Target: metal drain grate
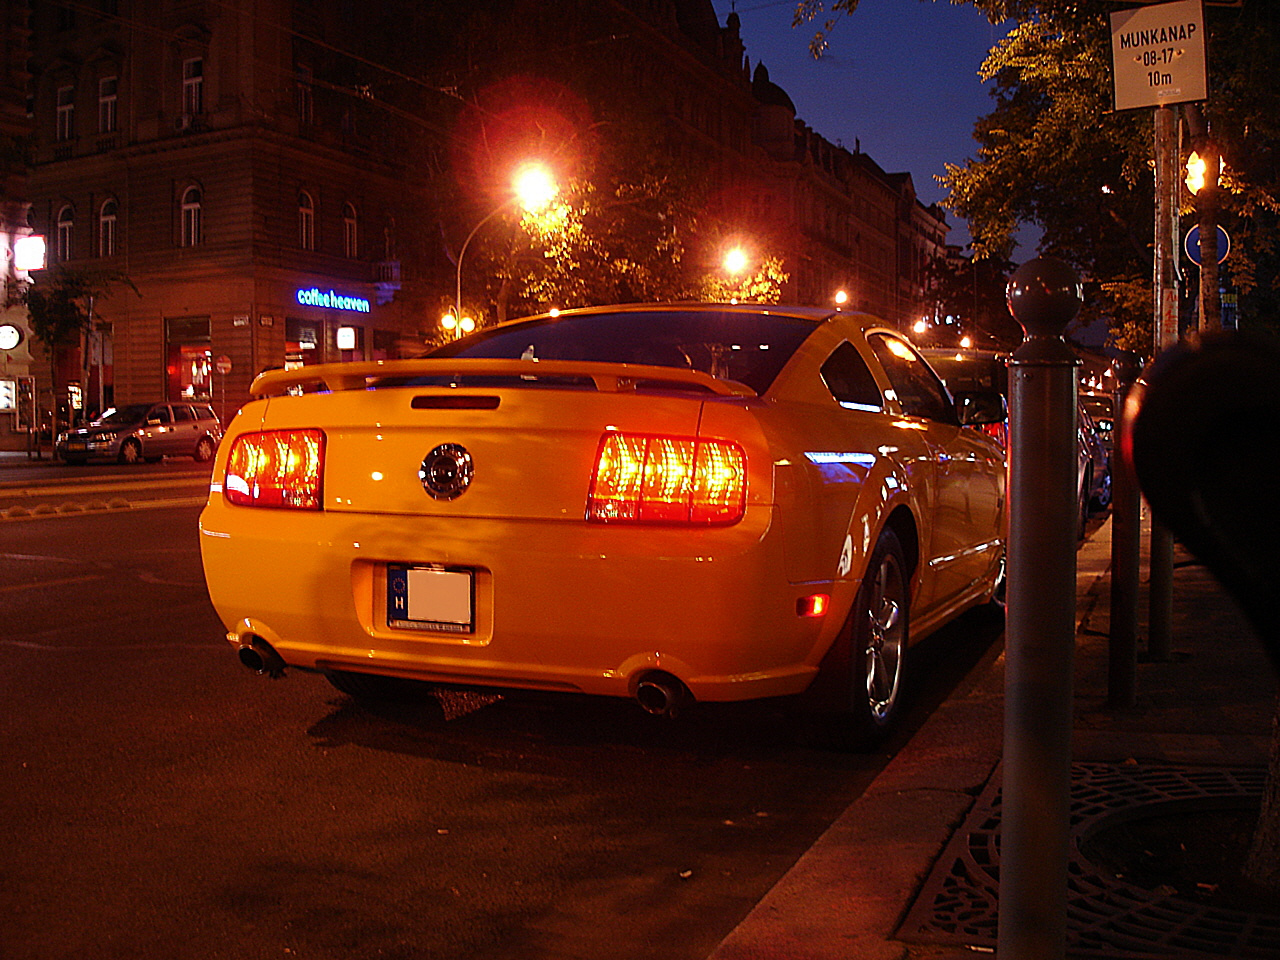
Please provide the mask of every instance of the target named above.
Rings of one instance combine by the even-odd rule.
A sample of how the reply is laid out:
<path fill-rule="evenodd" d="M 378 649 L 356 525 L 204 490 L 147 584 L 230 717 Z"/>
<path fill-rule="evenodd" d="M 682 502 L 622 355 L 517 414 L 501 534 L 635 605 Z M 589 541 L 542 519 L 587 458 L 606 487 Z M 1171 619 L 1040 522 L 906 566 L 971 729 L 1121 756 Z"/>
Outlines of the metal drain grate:
<path fill-rule="evenodd" d="M 1273 960 L 1280 956 L 1280 914 L 1261 914 L 1205 906 L 1176 896 L 1148 890 L 1105 874 L 1081 854 L 1082 843 L 1099 831 L 1128 820 L 1186 812 L 1247 808 L 1261 797 L 1267 772 L 1262 768 L 1241 770 L 1125 765 L 1075 764 L 1072 770 L 1072 839 L 1068 881 L 1068 952 L 1075 957 L 1126 957 L 1132 960 L 1229 956 Z M 899 929 L 898 938 L 907 942 L 955 944 L 994 949 L 996 944 L 999 872 L 1000 772 L 998 768 L 966 820 L 950 841 Z"/>

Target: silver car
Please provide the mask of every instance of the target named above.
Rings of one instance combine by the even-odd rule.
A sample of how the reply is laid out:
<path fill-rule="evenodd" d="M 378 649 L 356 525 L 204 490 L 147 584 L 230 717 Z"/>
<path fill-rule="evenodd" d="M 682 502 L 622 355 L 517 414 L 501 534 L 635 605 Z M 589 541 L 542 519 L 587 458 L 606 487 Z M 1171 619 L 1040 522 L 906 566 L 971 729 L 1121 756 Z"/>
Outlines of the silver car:
<path fill-rule="evenodd" d="M 212 459 L 222 435 L 222 428 L 211 406 L 203 403 L 177 402 L 132 403 L 108 410 L 104 415 L 87 426 L 60 434 L 56 448 L 57 455 L 70 464 L 84 463 L 91 459 L 108 459 L 129 464 L 144 460 L 157 461 L 166 456 L 190 456 L 198 462 L 206 462 Z"/>

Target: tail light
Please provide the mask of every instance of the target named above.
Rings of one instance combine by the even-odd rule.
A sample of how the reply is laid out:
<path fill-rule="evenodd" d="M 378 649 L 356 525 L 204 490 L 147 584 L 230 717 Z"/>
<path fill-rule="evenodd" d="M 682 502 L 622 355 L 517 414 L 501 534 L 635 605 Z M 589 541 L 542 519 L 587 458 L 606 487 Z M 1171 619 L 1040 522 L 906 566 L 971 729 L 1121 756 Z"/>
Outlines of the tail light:
<path fill-rule="evenodd" d="M 739 445 L 729 441 L 609 432 L 601 438 L 587 506 L 587 520 L 603 522 L 694 524 L 731 524 L 744 515 L 746 487 L 745 453 Z"/>
<path fill-rule="evenodd" d="M 242 434 L 235 439 L 229 454 L 223 491 L 229 503 L 246 506 L 318 510 L 322 508 L 321 482 L 325 441 L 324 433 L 316 428 Z"/>

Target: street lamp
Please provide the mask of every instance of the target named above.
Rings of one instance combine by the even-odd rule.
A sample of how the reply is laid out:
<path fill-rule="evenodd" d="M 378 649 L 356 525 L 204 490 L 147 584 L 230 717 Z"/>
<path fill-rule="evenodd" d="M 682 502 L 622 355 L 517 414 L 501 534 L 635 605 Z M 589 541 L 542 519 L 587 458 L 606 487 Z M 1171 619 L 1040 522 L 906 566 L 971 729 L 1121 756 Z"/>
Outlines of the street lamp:
<path fill-rule="evenodd" d="M 475 322 L 462 314 L 462 267 L 465 254 L 471 241 L 482 227 L 493 218 L 513 205 L 519 204 L 528 212 L 534 212 L 547 206 L 556 194 L 557 188 L 554 178 L 549 170 L 541 164 L 531 162 L 522 165 L 518 168 L 512 182 L 512 196 L 492 210 L 473 227 L 461 246 L 456 263 L 456 287 L 455 312 L 440 321 L 446 330 L 457 331 L 455 337 L 474 330 Z M 455 320 L 453 325 L 446 323 L 449 319 Z"/>
<path fill-rule="evenodd" d="M 455 339 L 470 333 L 475 329 L 475 321 L 471 317 L 463 315 L 460 320 L 455 313 L 450 312 L 444 315 L 439 324 Z"/>
<path fill-rule="evenodd" d="M 839 289 L 834 296 L 834 301 L 837 307 L 840 308 L 844 306 L 848 301 L 849 297 L 848 293 L 843 289 Z"/>
<path fill-rule="evenodd" d="M 748 258 L 746 252 L 743 248 L 735 246 L 726 253 L 723 264 L 725 271 L 734 277 L 746 270 L 748 263 Z"/>

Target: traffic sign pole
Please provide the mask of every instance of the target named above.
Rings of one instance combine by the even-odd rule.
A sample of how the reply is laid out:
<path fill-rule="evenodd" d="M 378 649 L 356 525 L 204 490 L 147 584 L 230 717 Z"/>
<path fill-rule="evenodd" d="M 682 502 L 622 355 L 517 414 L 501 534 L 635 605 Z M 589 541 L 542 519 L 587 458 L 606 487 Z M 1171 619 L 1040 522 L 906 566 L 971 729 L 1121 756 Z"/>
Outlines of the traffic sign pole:
<path fill-rule="evenodd" d="M 225 355 L 220 355 L 215 362 L 215 369 L 219 376 L 220 390 L 220 417 L 224 429 L 227 423 L 227 416 L 225 396 L 226 376 L 231 372 L 232 366 L 231 359 Z"/>

